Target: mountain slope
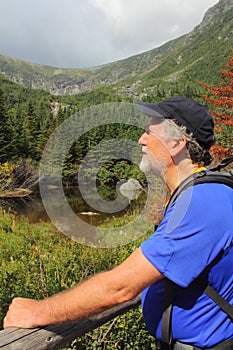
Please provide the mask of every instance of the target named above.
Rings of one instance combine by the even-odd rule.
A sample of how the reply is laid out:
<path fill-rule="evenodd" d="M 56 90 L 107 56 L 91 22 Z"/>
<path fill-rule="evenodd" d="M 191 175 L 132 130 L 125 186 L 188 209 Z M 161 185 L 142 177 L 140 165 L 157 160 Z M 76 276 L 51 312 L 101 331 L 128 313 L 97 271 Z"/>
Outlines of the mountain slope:
<path fill-rule="evenodd" d="M 90 90 L 97 86 L 115 86 L 120 91 L 127 90 L 132 85 L 140 91 L 145 92 L 161 83 L 180 82 L 191 84 L 197 80 L 203 80 L 210 83 L 215 83 L 218 79 L 219 73 L 231 52 L 233 45 L 233 4 L 232 0 L 220 0 L 218 4 L 208 10 L 205 15 L 201 24 L 194 28 L 191 32 L 150 51 L 122 60 L 101 66 L 85 69 L 60 69 L 26 62 L 4 56 L 0 56 L 0 69 L 3 74 L 12 80 L 27 87 L 37 88 L 49 91 L 50 93 L 59 95 L 68 94 L 76 94 L 81 92 Z"/>

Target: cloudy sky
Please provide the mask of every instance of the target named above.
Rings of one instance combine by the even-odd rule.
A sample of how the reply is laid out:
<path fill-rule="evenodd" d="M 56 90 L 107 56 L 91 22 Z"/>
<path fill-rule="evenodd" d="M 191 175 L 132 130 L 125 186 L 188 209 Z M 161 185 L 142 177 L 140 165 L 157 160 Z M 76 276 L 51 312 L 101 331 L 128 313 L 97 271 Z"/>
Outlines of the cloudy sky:
<path fill-rule="evenodd" d="M 206 11 L 218 2 L 218 0 L 0 0 L 0 54 L 22 59 L 28 61 L 58 67 L 69 68 L 90 67 L 118 60 L 157 47 L 166 42 L 190 31 L 201 22 Z"/>

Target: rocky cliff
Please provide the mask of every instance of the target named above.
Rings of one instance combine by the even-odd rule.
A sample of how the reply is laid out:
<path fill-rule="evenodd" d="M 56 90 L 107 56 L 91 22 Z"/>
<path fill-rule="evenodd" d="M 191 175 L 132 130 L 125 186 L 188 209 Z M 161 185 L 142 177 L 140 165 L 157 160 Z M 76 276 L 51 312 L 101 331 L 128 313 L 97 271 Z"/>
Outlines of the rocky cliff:
<path fill-rule="evenodd" d="M 223 61 L 229 55 L 231 46 L 233 47 L 233 0 L 221 0 L 214 6 L 207 11 L 201 23 L 196 27 L 191 32 L 150 51 L 115 62 L 101 66 L 85 69 L 60 69 L 26 62 L 4 56 L 0 56 L 0 71 L 11 80 L 27 87 L 46 90 L 55 95 L 74 94 L 90 90 L 94 87 L 99 86 L 116 86 L 126 93 L 130 89 L 136 89 L 140 85 L 150 89 L 150 84 L 154 84 L 154 79 L 161 79 L 167 81 L 173 81 L 186 78 L 195 79 L 202 77 L 205 70 L 206 79 L 211 79 L 211 74 L 221 67 Z M 202 66 L 202 72 L 199 70 Z"/>

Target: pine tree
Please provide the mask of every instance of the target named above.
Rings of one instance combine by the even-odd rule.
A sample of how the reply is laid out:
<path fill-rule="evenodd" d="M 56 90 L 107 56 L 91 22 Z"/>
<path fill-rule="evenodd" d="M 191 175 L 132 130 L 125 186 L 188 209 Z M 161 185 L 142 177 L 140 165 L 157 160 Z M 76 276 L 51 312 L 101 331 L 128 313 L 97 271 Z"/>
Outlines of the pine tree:
<path fill-rule="evenodd" d="M 37 142 L 39 131 L 39 123 L 38 116 L 36 112 L 35 105 L 30 101 L 29 100 L 27 114 L 27 119 L 25 120 L 25 124 L 24 126 L 26 138 L 28 152 L 27 157 L 32 158 L 30 159 L 38 160 L 39 154 L 37 147 Z"/>
<path fill-rule="evenodd" d="M 11 131 L 8 119 L 6 106 L 5 103 L 3 91 L 0 88 L 0 151 L 0 161 L 1 163 L 7 161 L 11 153 Z"/>

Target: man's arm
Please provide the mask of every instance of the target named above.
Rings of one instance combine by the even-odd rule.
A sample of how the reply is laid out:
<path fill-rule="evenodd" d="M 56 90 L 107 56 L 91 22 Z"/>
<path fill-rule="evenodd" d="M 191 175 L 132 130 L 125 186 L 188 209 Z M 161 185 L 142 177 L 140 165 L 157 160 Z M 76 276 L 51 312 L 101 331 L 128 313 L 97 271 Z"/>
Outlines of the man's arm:
<path fill-rule="evenodd" d="M 117 267 L 109 271 L 98 274 L 68 290 L 43 300 L 36 300 L 21 298 L 15 298 L 10 306 L 4 321 L 4 328 L 10 327 L 31 328 L 69 321 L 74 321 L 103 311 L 111 307 L 133 299 L 136 296 L 147 286 L 164 277 L 144 256 L 139 247 L 128 259 Z"/>

